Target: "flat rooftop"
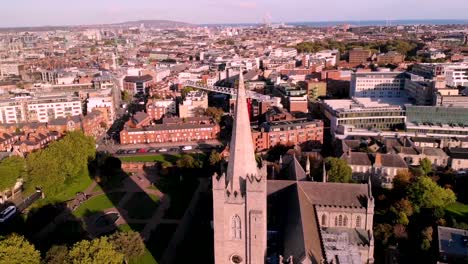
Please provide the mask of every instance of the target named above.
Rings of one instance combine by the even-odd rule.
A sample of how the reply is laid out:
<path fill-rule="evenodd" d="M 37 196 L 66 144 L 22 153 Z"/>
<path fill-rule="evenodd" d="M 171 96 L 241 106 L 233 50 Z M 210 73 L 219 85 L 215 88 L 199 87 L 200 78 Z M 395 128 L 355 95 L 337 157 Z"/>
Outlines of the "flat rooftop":
<path fill-rule="evenodd" d="M 462 257 L 463 256 L 468 256 L 468 230 L 458 229 L 438 226 L 438 232 L 439 252 Z"/>
<path fill-rule="evenodd" d="M 327 105 L 334 110 L 363 110 L 375 108 L 399 108 L 403 109 L 404 105 L 409 103 L 408 98 L 358 98 L 357 97 L 350 99 L 338 99 L 324 100 L 323 102 Z"/>

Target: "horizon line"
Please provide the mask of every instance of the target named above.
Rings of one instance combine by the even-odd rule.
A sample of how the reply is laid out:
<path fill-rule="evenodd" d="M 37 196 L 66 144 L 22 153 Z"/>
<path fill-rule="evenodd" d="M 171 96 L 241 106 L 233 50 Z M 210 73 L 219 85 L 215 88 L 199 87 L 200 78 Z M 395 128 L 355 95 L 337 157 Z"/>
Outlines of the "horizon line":
<path fill-rule="evenodd" d="M 163 19 L 140 19 L 138 20 L 130 20 L 118 22 L 103 23 L 85 24 L 71 24 L 49 25 L 23 26 L 0 26 L 0 29 L 12 29 L 33 28 L 56 27 L 84 27 L 101 26 L 112 25 L 136 22 L 143 21 L 165 21 L 177 23 L 183 23 L 196 26 L 217 25 L 258 25 L 265 24 L 262 22 L 224 22 L 218 23 L 214 22 L 202 23 L 194 23 L 177 20 Z M 341 23 L 346 22 L 351 23 L 380 22 L 405 21 L 409 22 L 428 21 L 459 21 L 468 22 L 468 18 L 438 18 L 434 19 L 428 18 L 399 18 L 397 19 L 371 19 L 359 20 L 355 19 L 343 20 L 314 20 L 292 21 L 271 22 L 270 24 L 287 24 L 310 23 Z M 461 25 L 462 24 L 454 23 L 457 25 Z M 425 23 L 429 25 L 432 23 Z"/>

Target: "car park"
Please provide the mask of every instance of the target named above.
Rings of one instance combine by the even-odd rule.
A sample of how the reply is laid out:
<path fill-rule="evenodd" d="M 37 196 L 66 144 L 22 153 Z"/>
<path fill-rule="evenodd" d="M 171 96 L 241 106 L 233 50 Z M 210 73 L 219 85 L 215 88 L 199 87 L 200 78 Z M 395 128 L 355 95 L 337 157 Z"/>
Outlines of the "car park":
<path fill-rule="evenodd" d="M 120 149 L 118 150 L 117 150 L 116 154 L 125 154 L 125 150 Z"/>
<path fill-rule="evenodd" d="M 138 153 L 145 153 L 148 151 L 146 149 L 142 148 L 138 150 Z"/>

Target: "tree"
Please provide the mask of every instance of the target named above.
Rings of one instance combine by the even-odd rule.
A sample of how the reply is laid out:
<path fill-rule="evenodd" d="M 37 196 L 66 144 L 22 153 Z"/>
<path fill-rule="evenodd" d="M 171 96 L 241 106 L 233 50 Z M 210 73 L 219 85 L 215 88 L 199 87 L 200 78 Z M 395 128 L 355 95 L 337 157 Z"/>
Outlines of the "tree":
<path fill-rule="evenodd" d="M 132 259 L 141 256 L 145 250 L 145 246 L 143 240 L 140 235 L 140 234 L 136 232 L 131 231 L 129 232 L 119 232 L 112 234 L 109 238 L 110 243 L 114 245 L 115 250 L 123 254 L 127 262 Z"/>
<path fill-rule="evenodd" d="M 407 199 L 398 200 L 395 204 L 390 207 L 390 211 L 393 215 L 394 219 L 394 223 L 406 226 L 409 224 L 409 218 L 413 213 L 413 207 L 410 201 L 406 200 Z"/>
<path fill-rule="evenodd" d="M 133 99 L 131 94 L 127 91 L 126 90 L 122 91 L 121 95 L 122 101 L 123 101 L 128 104 L 129 103 L 131 103 L 132 99 Z"/>
<path fill-rule="evenodd" d="M 224 115 L 224 111 L 220 108 L 212 107 L 208 107 L 205 111 L 205 115 L 212 117 L 218 124 L 220 122 L 223 115 Z"/>
<path fill-rule="evenodd" d="M 9 157 L 0 162 L 0 192 L 8 188 L 13 188 L 18 178 L 22 178 L 24 174 L 25 170 L 25 162 L 23 158 L 15 156 Z"/>
<path fill-rule="evenodd" d="M 88 175 L 88 162 L 96 157 L 95 140 L 91 137 L 86 136 L 81 132 L 69 132 L 60 140 L 52 143 L 45 149 L 29 154 L 26 159 L 27 173 L 25 177 L 27 189 L 31 190 L 38 186 L 42 186 L 44 191 L 49 196 L 53 196 L 62 190 L 65 183 L 72 183 L 78 180 L 82 177 Z"/>
<path fill-rule="evenodd" d="M 201 107 L 203 106 L 198 106 L 200 107 L 197 107 L 192 110 L 194 115 L 198 117 L 203 116 L 205 116 L 206 111 L 205 108 Z"/>
<path fill-rule="evenodd" d="M 432 170 L 432 165 L 431 161 L 427 158 L 425 158 L 420 161 L 420 166 L 423 171 L 425 176 L 427 176 Z"/>
<path fill-rule="evenodd" d="M 215 166 L 221 162 L 222 158 L 221 154 L 216 151 L 217 150 L 212 150 L 212 151 L 209 157 L 209 161 L 211 166 Z"/>
<path fill-rule="evenodd" d="M 421 249 L 425 251 L 429 250 L 431 246 L 433 233 L 433 228 L 430 226 L 422 230 L 421 235 L 422 241 L 421 245 Z"/>
<path fill-rule="evenodd" d="M 69 254 L 69 263 L 78 264 L 121 264 L 124 259 L 124 255 L 116 250 L 113 245 L 109 242 L 107 237 L 100 237 L 102 238 L 97 238 L 91 241 L 85 240 L 78 242 L 70 249 Z"/>
<path fill-rule="evenodd" d="M 331 157 L 329 157 L 325 159 L 325 163 L 326 167 L 328 180 L 329 182 L 333 182 L 348 183 L 352 181 L 352 171 L 351 167 L 347 164 L 345 160 L 337 158 Z"/>
<path fill-rule="evenodd" d="M 69 251 L 67 247 L 63 245 L 54 245 L 48 250 L 44 259 L 44 262 L 48 264 L 60 264 L 67 263 L 69 262 L 68 253 Z"/>
<path fill-rule="evenodd" d="M 185 87 L 181 90 L 181 94 L 182 98 L 185 98 L 188 93 L 194 90 L 194 88 L 192 87 Z"/>
<path fill-rule="evenodd" d="M 380 241 L 381 244 L 385 246 L 386 245 L 388 244 L 393 235 L 393 229 L 391 225 L 389 224 L 376 224 L 374 228 L 374 234 L 376 241 Z"/>
<path fill-rule="evenodd" d="M 422 176 L 417 179 L 408 189 L 407 194 L 409 199 L 412 203 L 415 210 L 417 213 L 422 208 L 434 209 L 439 207 L 443 208 L 452 203 L 456 202 L 456 196 L 452 190 L 443 188 L 436 184 L 433 180 L 426 176 Z"/>
<path fill-rule="evenodd" d="M 193 156 L 186 154 L 185 153 L 176 163 L 177 167 L 182 168 L 190 169 L 191 168 L 200 168 L 202 167 L 200 162 L 196 160 L 195 159 Z"/>
<path fill-rule="evenodd" d="M 0 264 L 35 264 L 39 264 L 41 260 L 41 256 L 39 251 L 30 243 L 24 237 L 17 234 L 13 234 L 6 237 L 0 238 Z"/>

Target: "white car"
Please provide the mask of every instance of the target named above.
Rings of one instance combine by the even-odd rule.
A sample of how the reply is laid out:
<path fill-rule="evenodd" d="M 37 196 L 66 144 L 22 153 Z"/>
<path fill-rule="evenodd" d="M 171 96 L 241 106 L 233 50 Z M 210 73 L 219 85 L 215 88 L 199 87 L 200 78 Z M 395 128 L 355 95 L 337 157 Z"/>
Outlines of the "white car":
<path fill-rule="evenodd" d="M 191 146 L 185 146 L 181 149 L 185 151 L 186 150 L 191 150 L 194 148 Z"/>
<path fill-rule="evenodd" d="M 0 213 L 0 223 L 7 221 L 10 218 L 17 212 L 17 208 L 14 206 L 8 206 L 7 208 Z"/>
<path fill-rule="evenodd" d="M 164 148 L 162 148 L 157 151 L 159 152 L 167 152 L 168 150 Z"/>

